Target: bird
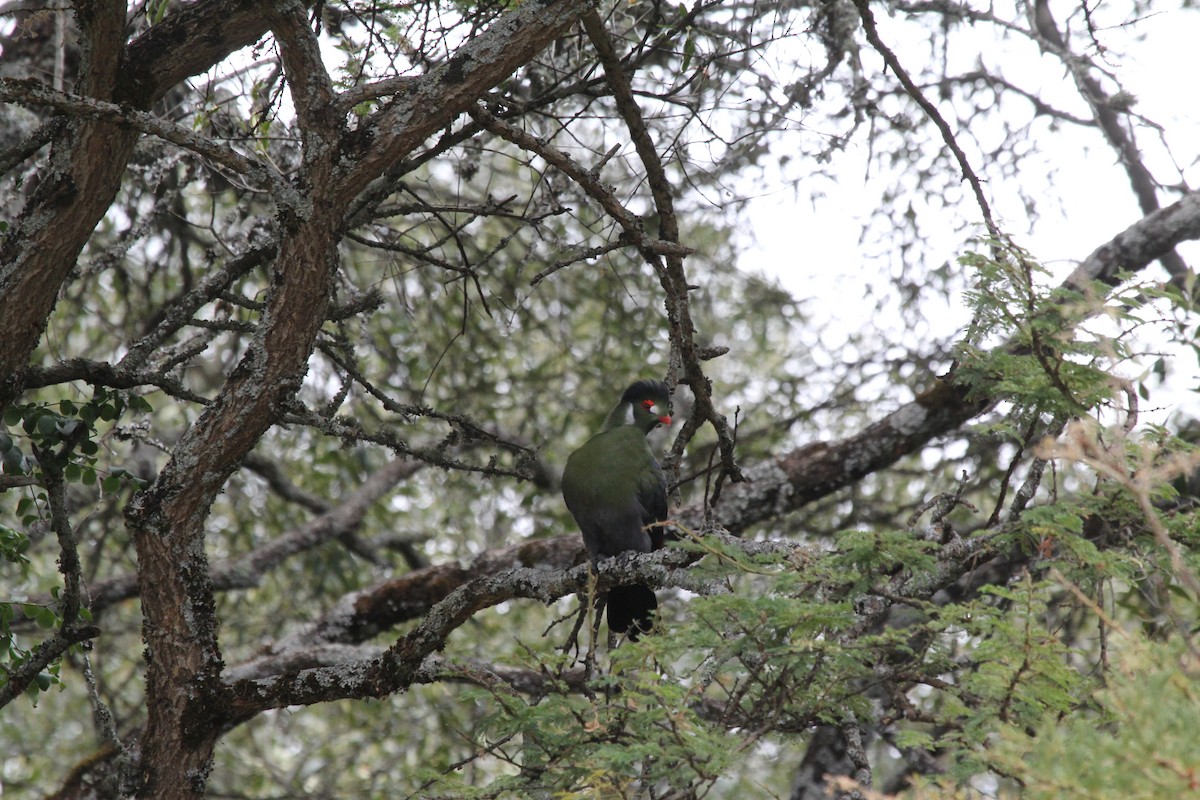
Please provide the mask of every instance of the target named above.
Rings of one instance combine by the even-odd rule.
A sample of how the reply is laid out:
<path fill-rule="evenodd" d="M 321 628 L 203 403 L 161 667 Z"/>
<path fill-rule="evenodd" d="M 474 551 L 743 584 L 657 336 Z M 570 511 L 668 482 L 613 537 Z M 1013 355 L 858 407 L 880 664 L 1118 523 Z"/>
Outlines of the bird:
<path fill-rule="evenodd" d="M 614 557 L 629 553 L 646 553 L 664 547 L 665 530 L 659 523 L 667 519 L 667 480 L 647 441 L 647 434 L 661 425 L 670 426 L 672 410 L 669 385 L 659 380 L 640 380 L 630 385 L 609 413 L 601 429 L 568 457 L 562 479 L 562 492 L 567 507 L 579 527 L 593 566 L 603 557 Z M 609 590 L 607 601 L 609 630 L 616 634 L 627 633 L 631 641 L 650 631 L 657 606 L 655 593 L 643 583 L 616 585 Z"/>

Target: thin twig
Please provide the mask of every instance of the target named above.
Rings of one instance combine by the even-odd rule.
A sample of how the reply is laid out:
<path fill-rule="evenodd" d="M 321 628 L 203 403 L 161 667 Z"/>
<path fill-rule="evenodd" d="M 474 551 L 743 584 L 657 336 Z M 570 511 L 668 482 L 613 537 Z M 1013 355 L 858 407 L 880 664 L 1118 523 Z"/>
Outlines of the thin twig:
<path fill-rule="evenodd" d="M 929 101 L 904 68 L 895 54 L 880 38 L 868 0 L 854 0 L 859 12 L 867 39 L 893 72 L 911 98 L 921 107 L 938 129 L 944 142 L 951 151 L 958 163 L 964 178 L 970 185 L 983 216 L 985 225 L 991 237 L 1001 239 L 1000 231 L 993 218 L 990 206 L 984 194 L 980 180 L 973 170 L 965 153 L 958 144 L 954 133 L 933 103 Z"/>
<path fill-rule="evenodd" d="M 704 373 L 695 340 L 695 330 L 690 314 L 688 295 L 693 287 L 688 283 L 680 254 L 666 254 L 665 264 L 655 262 L 665 294 L 672 342 L 684 382 L 693 390 L 695 415 L 711 424 L 717 433 L 722 465 L 722 473 L 734 481 L 744 481 L 745 477 L 736 461 L 734 436 L 726 418 L 715 408 L 711 394 L 711 383 Z M 619 112 L 625 123 L 636 151 L 645 169 L 659 221 L 661 239 L 674 243 L 679 243 L 679 228 L 673 200 L 673 188 L 641 113 L 622 64 L 606 28 L 595 10 L 587 10 L 581 17 L 584 28 L 598 55 Z M 675 471 L 686 440 L 681 436 L 676 439 L 668 466 Z M 672 372 L 676 369 L 676 358 L 671 358 Z"/>

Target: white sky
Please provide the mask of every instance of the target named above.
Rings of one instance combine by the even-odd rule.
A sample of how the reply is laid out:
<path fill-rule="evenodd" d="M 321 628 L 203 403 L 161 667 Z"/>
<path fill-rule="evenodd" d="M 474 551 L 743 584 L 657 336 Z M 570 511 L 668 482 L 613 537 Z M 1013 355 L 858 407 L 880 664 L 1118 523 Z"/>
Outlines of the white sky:
<path fill-rule="evenodd" d="M 835 159 L 838 181 L 817 181 L 796 191 L 790 183 L 777 180 L 773 186 L 757 179 L 753 191 L 759 195 L 745 210 L 748 222 L 739 266 L 775 276 L 798 298 L 816 300 L 808 307 L 816 325 L 826 321 L 856 326 L 871 318 L 873 301 L 861 289 L 864 280 L 874 280 L 884 291 L 886 264 L 874 263 L 859 241 L 861 227 L 879 197 L 879 190 L 866 184 L 866 142 L 860 141 Z M 1061 207 L 1046 204 L 1031 228 L 1016 193 L 992 182 L 984 186 L 1001 226 L 1058 276 L 1065 276 L 1078 261 L 1142 216 L 1125 174 L 1098 132 L 1082 132 L 1076 125 L 1060 128 L 1061 146 L 1039 142 L 1058 170 L 1053 184 L 1037 195 L 1061 197 Z M 1189 186 L 1200 185 L 1200 51 L 1200 12 L 1178 11 L 1153 16 L 1135 26 L 1147 41 L 1125 44 L 1129 31 L 1113 30 L 1102 32 L 1111 49 L 1105 64 L 1137 98 L 1136 111 L 1163 126 L 1177 165 L 1166 159 L 1163 148 L 1143 130 L 1138 137 L 1153 173 L 1164 182 L 1177 181 L 1181 169 Z M 1141 420 L 1161 422 L 1172 409 L 1200 416 L 1200 396 L 1189 390 L 1200 386 L 1200 370 L 1189 352 L 1174 362 L 1181 372 L 1169 380 L 1174 391 L 1152 394 L 1152 404 L 1165 406 L 1161 412 L 1144 414 Z M 933 266 L 955 258 L 960 253 L 962 224 L 978 222 L 980 214 L 972 204 L 959 210 L 963 217 L 946 216 L 944 225 L 930 226 L 947 231 L 946 241 L 934 244 Z M 1049 91 L 1073 92 L 1068 75 L 1031 59 L 1028 87 L 1059 80 L 1061 87 L 1047 86 Z M 952 298 L 942 323 L 949 334 L 969 318 L 960 298 Z M 893 44 L 905 33 L 883 15 L 878 16 L 881 37 Z M 1200 267 L 1200 243 L 1189 242 L 1178 249 L 1194 270 Z M 1037 170 L 1027 170 L 1020 179 L 1027 193 L 1038 179 Z M 877 69 L 882 63 L 873 52 L 864 54 L 867 69 Z M 1176 196 L 1160 191 L 1160 204 L 1168 205 Z M 896 48 L 903 62 L 906 49 Z M 906 52 L 924 53 L 919 46 Z M 1166 277 L 1156 267 L 1155 278 Z"/>

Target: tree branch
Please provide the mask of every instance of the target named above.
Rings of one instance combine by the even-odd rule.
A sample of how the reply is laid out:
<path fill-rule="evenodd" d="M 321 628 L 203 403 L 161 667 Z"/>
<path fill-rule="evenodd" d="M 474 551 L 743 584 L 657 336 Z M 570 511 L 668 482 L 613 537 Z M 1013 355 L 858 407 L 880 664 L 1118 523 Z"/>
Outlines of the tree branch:
<path fill-rule="evenodd" d="M 426 657 L 445 646 L 448 635 L 481 610 L 515 598 L 535 599 L 547 603 L 569 594 L 586 592 L 591 564 L 585 563 L 567 570 L 516 568 L 474 579 L 460 586 L 431 608 L 416 628 L 398 639 L 383 655 L 368 662 L 303 670 L 271 677 L 240 681 L 227 688 L 228 721 L 240 721 L 268 709 L 294 705 L 306 705 L 338 699 L 383 697 L 414 684 Z M 692 556 L 679 550 L 665 550 L 639 557 L 631 567 L 611 560 L 600 563 L 597 587 L 602 591 L 633 576 L 651 586 L 688 585 L 688 578 L 679 570 Z"/>
<path fill-rule="evenodd" d="M 983 191 L 981 182 L 973 170 L 965 153 L 958 144 L 954 133 L 935 105 L 928 99 L 908 74 L 893 51 L 884 43 L 878 33 L 873 14 L 869 6 L 869 0 L 854 0 L 863 23 L 864 32 L 868 40 L 896 76 L 908 94 L 925 112 L 938 129 L 946 146 L 950 149 L 958 163 L 964 179 L 968 181 L 984 219 L 989 235 L 994 239 L 1001 239 L 1001 233 L 993 218 L 989 204 Z"/>
<path fill-rule="evenodd" d="M 76 119 L 55 128 L 48 171 L 0 247 L 0 337 L 6 344 L 0 351 L 0 409 L 24 390 L 24 376 L 60 290 L 87 239 L 112 202 L 137 138 L 136 130 L 98 119 Z M 123 48 L 126 5 L 121 2 L 79 4 L 79 20 L 83 33 L 80 95 L 146 110 L 174 85 L 219 61 L 233 51 L 257 40 L 267 29 L 259 7 L 236 0 L 211 0 L 183 6 Z"/>
<path fill-rule="evenodd" d="M 1075 55 L 1059 30 L 1046 0 L 1038 0 L 1028 5 L 1031 22 L 1042 48 L 1057 55 L 1071 75 L 1079 92 L 1092 110 L 1095 121 L 1124 168 L 1143 214 L 1150 214 L 1160 208 L 1157 193 L 1158 183 L 1144 162 L 1133 136 L 1122 124 L 1122 110 L 1088 71 L 1093 65 L 1089 57 Z M 1183 290 L 1190 271 L 1182 258 L 1173 249 L 1163 253 L 1159 259 L 1170 275 L 1172 284 Z"/>
<path fill-rule="evenodd" d="M 498 118 L 482 107 L 476 105 L 467 111 L 480 126 L 526 151 L 537 155 L 572 179 L 590 196 L 597 201 L 606 213 L 620 226 L 622 233 L 650 265 L 659 265 L 659 256 L 670 253 L 689 254 L 695 251 L 677 243 L 656 239 L 646 232 L 641 218 L 626 209 L 616 197 L 611 188 L 600 181 L 597 169 L 585 169 L 564 152 L 550 144 Z M 544 275 L 534 278 L 539 281 Z"/>
<path fill-rule="evenodd" d="M 45 668 L 75 644 L 96 637 L 100 632 L 97 626 L 82 621 L 81 569 L 75 533 L 71 526 L 66 504 L 63 467 L 69 455 L 86 431 L 85 426 L 78 426 L 75 435 L 62 443 L 59 451 L 39 450 L 37 456 L 47 494 L 51 528 L 55 531 L 60 547 L 59 570 L 63 577 L 63 593 L 57 602 L 61 605 L 59 630 L 51 637 L 41 642 L 31 655 L 18 668 L 7 673 L 5 682 L 0 688 L 0 709 L 22 693 Z"/>
<path fill-rule="evenodd" d="M 299 193 L 269 165 L 243 155 L 206 137 L 197 134 L 190 129 L 146 112 L 98 99 L 65 92 L 58 92 L 34 81 L 0 78 L 0 101 L 50 108 L 77 118 L 90 118 L 129 127 L 136 131 L 157 137 L 209 159 L 248 179 L 271 194 L 275 202 L 287 208 L 294 207 L 299 201 Z"/>
<path fill-rule="evenodd" d="M 718 498 L 722 479 L 727 477 L 737 482 L 746 479 L 735 459 L 735 443 L 733 433 L 724 415 L 718 412 L 713 402 L 711 381 L 705 376 L 695 341 L 695 329 L 691 318 L 688 294 L 691 289 L 684 271 L 682 257 L 678 254 L 667 254 L 664 265 L 654 259 L 666 297 L 665 301 L 673 347 L 678 356 L 683 381 L 691 388 L 695 401 L 693 417 L 708 422 L 717 434 L 722 466 L 713 495 Z M 595 10 L 583 14 L 582 22 L 603 67 L 618 110 L 624 120 L 640 160 L 645 168 L 660 225 L 659 236 L 667 242 L 679 243 L 679 228 L 673 200 L 673 189 L 656 147 L 644 121 L 621 62 L 605 27 Z M 700 427 L 689 420 L 674 442 L 668 468 L 676 471 L 684 449 Z M 672 372 L 676 366 L 672 358 Z"/>
<path fill-rule="evenodd" d="M 349 203 L 377 177 L 405 157 L 430 135 L 473 106 L 479 97 L 530 61 L 548 45 L 575 24 L 580 14 L 593 6 L 595 0 L 527 0 L 500 16 L 480 35 L 467 41 L 450 57 L 413 82 L 399 87 L 393 99 L 367 121 L 348 144 L 356 163 L 339 187 L 339 201 Z"/>

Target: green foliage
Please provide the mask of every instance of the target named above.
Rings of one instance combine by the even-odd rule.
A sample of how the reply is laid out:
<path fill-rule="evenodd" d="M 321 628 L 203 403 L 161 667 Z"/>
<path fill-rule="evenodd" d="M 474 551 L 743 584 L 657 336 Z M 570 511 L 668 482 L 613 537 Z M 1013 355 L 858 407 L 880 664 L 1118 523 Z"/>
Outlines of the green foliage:
<path fill-rule="evenodd" d="M 594 793 L 623 792 L 634 782 L 677 787 L 710 783 L 727 770 L 737 753 L 724 733 L 704 724 L 687 705 L 692 687 L 676 683 L 626 660 L 618 667 L 622 672 L 596 682 L 592 696 L 551 694 L 532 702 L 520 697 L 495 698 L 498 711 L 484 720 L 480 733 L 492 742 L 487 748 L 497 751 L 496 740 L 513 741 L 512 752 L 520 773 L 498 780 L 496 788 L 517 793 L 537 785 L 552 786 L 564 796 L 586 796 Z"/>
<path fill-rule="evenodd" d="M 50 459 L 61 469 L 68 483 L 97 484 L 97 466 L 101 446 L 99 424 L 116 422 L 128 410 L 135 413 L 150 413 L 153 409 L 149 402 L 139 394 L 110 391 L 102 387 L 96 387 L 89 401 L 81 405 L 67 398 L 58 401 L 11 405 L 4 410 L 3 421 L 5 428 L 21 428 L 17 433 L 0 427 L 0 462 L 6 475 L 28 475 L 36 472 L 41 461 Z M 145 485 L 121 467 L 115 467 L 108 472 L 105 485 L 106 491 L 116 491 L 121 478 L 126 478 L 136 486 Z M 33 522 L 32 516 L 24 515 L 21 520 L 27 525 Z"/>
<path fill-rule="evenodd" d="M 986 772 L 1024 781 L 1035 766 L 1017 767 L 1009 739 L 1037 747 L 1042 735 L 1069 719 L 1102 737 L 1112 674 L 1111 653 L 1079 648 L 1076 625 L 1064 625 L 1061 611 L 1078 590 L 1055 570 L 1060 567 L 1098 587 L 1112 583 L 1115 573 L 1071 518 L 1039 513 L 1029 520 L 1032 532 L 1054 527 L 1058 548 L 1053 578 L 1028 575 L 1008 585 L 987 587 L 976 599 L 940 604 L 913 595 L 908 621 L 863 633 L 860 600 L 909 587 L 933 587 L 940 561 L 936 546 L 915 543 L 911 532 L 869 536 L 845 531 L 836 550 L 797 559 L 787 552 L 745 558 L 718 542 L 698 541 L 694 546 L 710 554 L 703 574 L 723 591 L 665 603 L 667 629 L 601 656 L 595 674 L 581 687 L 577 666 L 547 645 L 507 668 L 525 670 L 545 681 L 539 691 L 523 695 L 500 681 L 462 696 L 487 710 L 471 733 L 482 769 L 495 777 L 481 795 L 524 796 L 541 789 L 567 797 L 652 790 L 664 794 L 703 794 L 719 781 L 740 782 L 755 752 L 800 746 L 810 725 L 874 720 L 877 710 L 871 698 L 905 693 L 910 713 L 887 723 L 889 740 L 898 747 L 936 747 L 946 758 L 949 778 L 963 784 Z M 471 796 L 482 791 L 459 772 L 432 769 L 421 774 L 429 797 Z M 1103 757 L 1084 759 L 1084 748 L 1076 748 L 1070 770 L 1103 773 Z M 755 788 L 785 794 L 787 776 L 755 775 Z M 1102 629 L 1112 623 L 1082 606 L 1085 622 Z M 1181 775 L 1191 761 L 1182 752 L 1166 757 Z M 811 595 L 817 587 L 842 586 L 843 598 Z M 1187 692 L 1194 690 L 1176 671 L 1163 669 Z"/>
<path fill-rule="evenodd" d="M 161 22 L 169 10 L 170 4 L 167 0 L 154 0 L 146 4 L 146 15 L 147 23 L 151 25 L 155 25 Z"/>
<path fill-rule="evenodd" d="M 786 559 L 763 557 L 752 575 L 727 566 L 724 577 L 739 583 L 734 592 L 693 598 L 668 630 L 609 652 L 581 692 L 577 672 L 567 673 L 573 660 L 545 651 L 524 667 L 548 678 L 544 690 L 528 697 L 503 687 L 468 695 L 490 709 L 475 731 L 479 747 L 515 771 L 491 784 L 492 789 L 522 797 L 539 788 L 569 797 L 630 793 L 636 786 L 655 787 L 658 792 L 704 793 L 719 781 L 768 778 L 743 772 L 752 753 L 764 746 L 765 722 L 788 729 L 791 721 L 818 719 L 836 721 L 849 714 L 870 715 L 870 707 L 854 687 L 870 678 L 870 667 L 857 649 L 840 646 L 837 637 L 855 618 L 849 607 L 809 601 L 801 595 L 803 579 Z M 471 795 L 454 775 L 441 777 L 429 790 L 437 796 Z"/>
<path fill-rule="evenodd" d="M 1180 638 L 1166 643 L 1151 643 L 1136 635 L 1115 635 L 1104 685 L 1089 696 L 1089 707 L 1067 717 L 1048 713 L 1030 724 L 1004 726 L 992 751 L 993 767 L 1022 781 L 1024 797 L 1033 799 L 1110 797 L 1141 798 L 1187 797 L 1195 793 L 1200 766 L 1200 753 L 1195 746 L 1196 713 L 1200 705 L 1200 691 L 1195 680 L 1197 665 L 1195 650 Z"/>
<path fill-rule="evenodd" d="M 1073 664 L 1071 646 L 1045 624 L 1053 586 L 1026 581 L 1017 586 L 988 588 L 986 596 L 978 602 L 941 609 L 937 618 L 949 624 L 942 630 L 944 655 L 950 665 L 966 656 L 971 668 L 959 668 L 924 700 L 944 732 L 938 744 L 950 751 L 953 777 L 964 782 L 988 768 L 988 748 L 994 735 L 1006 725 L 1029 726 L 1049 715 L 1075 713 L 1087 700 L 1090 683 Z"/>
<path fill-rule="evenodd" d="M 13 564 L 24 565 L 30 563 L 26 553 L 29 546 L 29 539 L 23 532 L 4 526 L 0 526 L 0 558 Z M 25 502 L 25 498 L 20 502 Z"/>
<path fill-rule="evenodd" d="M 29 556 L 31 537 L 41 539 L 53 525 L 46 481 L 47 468 L 65 485 L 113 496 L 124 487 L 143 488 L 147 482 L 106 459 L 103 442 L 115 423 L 126 413 L 145 414 L 153 409 L 141 395 L 95 388 L 90 399 L 81 403 L 68 399 L 12 405 L 5 409 L 0 434 L 0 462 L 3 475 L 28 479 L 29 483 L 21 492 L 4 498 L 16 503 L 0 507 L 0 519 L 10 520 L 20 528 L 0 524 L 0 555 L 7 564 L 0 564 L 6 590 L 0 598 L 0 687 L 31 658 L 41 635 L 63 625 L 59 612 L 61 586 L 56 583 L 49 587 L 49 603 L 27 602 L 20 597 L 23 588 L 52 578 L 35 572 Z M 35 699 L 38 693 L 60 683 L 61 660 L 55 659 L 33 680 L 26 693 Z M 79 611 L 82 621 L 92 621 L 86 606 Z M 11 575 L 12 566 L 19 568 L 19 579 Z"/>
<path fill-rule="evenodd" d="M 967 385 L 981 388 L 989 398 L 1013 401 L 1017 411 L 1004 422 L 1005 429 L 1015 432 L 1033 415 L 1044 413 L 1054 416 L 1073 416 L 1104 403 L 1112 394 L 1112 381 L 1104 365 L 1127 356 L 1121 340 L 1110 337 L 1096 338 L 1087 336 L 1081 323 L 1104 309 L 1109 287 L 1099 283 L 1085 292 L 1064 287 L 1044 288 L 1049 272 L 1034 261 L 1031 255 L 1009 242 L 988 241 L 998 258 L 971 252 L 959 258 L 959 263 L 973 271 L 975 282 L 965 295 L 974 317 L 965 337 L 955 347 L 960 379 Z"/>
<path fill-rule="evenodd" d="M 843 569 L 843 573 L 857 578 L 857 588 L 866 589 L 881 575 L 901 569 L 910 574 L 918 574 L 931 570 L 936 566 L 937 544 L 921 537 L 913 535 L 913 531 L 850 530 L 841 532 L 837 537 L 838 551 L 833 560 L 834 566 Z"/>

